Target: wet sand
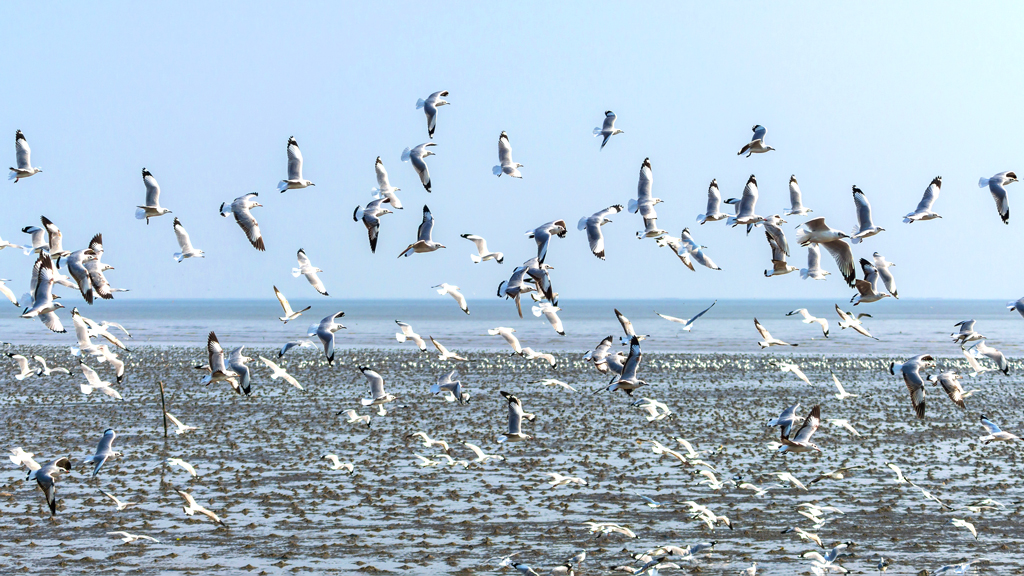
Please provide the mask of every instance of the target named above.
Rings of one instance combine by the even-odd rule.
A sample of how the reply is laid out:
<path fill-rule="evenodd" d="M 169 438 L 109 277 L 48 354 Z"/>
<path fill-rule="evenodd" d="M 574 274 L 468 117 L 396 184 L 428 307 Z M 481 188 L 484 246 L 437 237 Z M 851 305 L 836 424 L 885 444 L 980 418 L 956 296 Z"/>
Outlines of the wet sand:
<path fill-rule="evenodd" d="M 1012 361 L 1010 377 L 995 372 L 963 380 L 964 389 L 981 389 L 967 400 L 966 414 L 929 384 L 927 420 L 916 422 L 903 381 L 886 373 L 886 358 L 807 358 L 774 352 L 748 355 L 645 354 L 641 374 L 651 385 L 636 392 L 669 404 L 675 416 L 649 423 L 622 393 L 592 392 L 608 380 L 574 354 L 558 354 L 559 368 L 498 352 L 471 352 L 472 363 L 437 362 L 434 355 L 409 351 L 341 350 L 333 368 L 314 349 L 294 349 L 280 362 L 307 390 L 269 379 L 269 371 L 256 360 L 252 398 L 239 397 L 224 383 L 203 387 L 193 365 L 205 362 L 201 349 L 142 348 L 126 354 L 128 378 L 119 388 L 125 401 L 78 392 L 79 373 L 16 381 L 8 367 L 0 389 L 4 449 L 21 446 L 42 462 L 67 454 L 80 458 L 92 453 L 105 427 L 116 428 L 123 458 L 108 462 L 95 480 L 82 462 L 57 481 L 58 515 L 51 521 L 42 493 L 5 459 L 0 478 L 0 572 L 191 573 L 195 574 L 380 573 L 476 574 L 494 571 L 495 558 L 510 553 L 545 574 L 580 549 L 589 550 L 580 574 L 602 574 L 631 561 L 629 555 L 659 545 L 717 541 L 715 548 L 675 573 L 735 574 L 756 560 L 760 574 L 810 574 L 810 564 L 798 555 L 818 547 L 782 530 L 796 525 L 819 535 L 826 545 L 854 541 L 842 565 L 854 572 L 872 573 L 879 553 L 896 560 L 886 574 L 914 574 L 967 558 L 992 560 L 975 566 L 980 574 L 1024 574 L 1020 444 L 980 445 L 982 412 L 1011 432 L 1024 434 L 1019 362 Z M 776 481 L 768 472 L 789 471 L 804 483 L 840 465 L 864 465 L 844 480 L 827 480 L 802 490 L 779 485 L 760 498 L 730 485 L 716 491 L 698 483 L 695 468 L 656 454 L 636 440 L 651 438 L 677 449 L 674 437 L 686 437 L 716 469 L 719 480 L 735 479 L 768 487 Z M 772 434 L 762 424 L 799 400 L 801 416 L 819 401 L 823 418 L 847 418 L 863 436 L 824 423 L 814 439 L 825 452 L 772 458 Z M 419 467 L 415 456 L 440 453 L 405 436 L 417 430 L 448 442 L 456 459 L 474 456 L 461 442 L 471 442 L 508 460 L 463 466 Z M 499 390 L 515 392 L 538 420 L 523 427 L 533 441 L 499 446 L 508 411 Z M 357 403 L 369 393 L 359 365 L 377 369 L 398 399 L 383 418 Z M 428 388 L 442 371 L 458 368 L 472 403 L 463 406 L 429 395 Z M 199 430 L 164 439 L 157 379 L 166 383 L 169 412 Z M 685 500 L 694 500 L 731 519 L 735 529 L 710 529 L 688 516 Z M 829 514 L 819 530 L 795 510 L 801 501 L 837 506 L 845 515 Z M 185 517 L 178 488 L 221 516 L 228 527 L 218 527 L 204 516 Z M 595 538 L 582 523 L 612 521 L 634 530 L 637 540 L 615 534 Z M 913 481 L 955 509 L 947 511 L 909 485 L 897 485 L 885 462 L 892 461 Z M 815 385 L 809 386 L 770 365 L 771 360 L 795 358 Z M 15 347 L 21 354 L 40 353 L 55 364 L 71 367 L 66 348 Z M 582 477 L 590 486 L 548 487 L 547 471 Z M 152 536 L 161 542 L 124 544 L 106 532 L 120 530 Z M 334 415 L 347 407 L 373 416 L 370 429 Z M 330 452 L 355 465 L 354 474 L 331 470 L 320 457 Z M 199 478 L 161 463 L 168 456 L 180 457 L 197 467 Z M 855 399 L 836 400 L 828 371 L 831 367 Z M 579 392 L 527 383 L 548 376 L 567 381 Z M 1006 506 L 976 513 L 963 507 L 984 497 Z M 100 490 L 141 504 L 119 512 Z M 953 517 L 974 522 L 979 538 L 946 523 Z M 649 509 L 634 490 L 662 502 L 663 508 Z M 276 359 L 276 350 L 246 350 L 247 355 Z M 962 359 L 942 359 L 939 366 L 966 368 Z M 112 380 L 112 374 L 99 364 L 100 376 Z"/>

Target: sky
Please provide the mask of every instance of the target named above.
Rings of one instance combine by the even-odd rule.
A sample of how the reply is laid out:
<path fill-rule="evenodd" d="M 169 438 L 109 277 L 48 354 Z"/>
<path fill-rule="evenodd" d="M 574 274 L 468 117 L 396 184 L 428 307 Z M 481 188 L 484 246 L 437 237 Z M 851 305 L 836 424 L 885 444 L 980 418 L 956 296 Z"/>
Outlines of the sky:
<path fill-rule="evenodd" d="M 697 226 L 710 179 L 717 178 L 723 197 L 738 196 L 751 173 L 760 184 L 759 214 L 781 213 L 787 207 L 789 175 L 798 176 L 806 204 L 833 227 L 849 231 L 855 223 L 851 184 L 863 189 L 884 232 L 853 248 L 857 258 L 879 251 L 892 261 L 901 297 L 1017 299 L 1024 294 L 1023 184 L 1010 185 L 1011 224 L 1004 226 L 978 177 L 1024 168 L 1023 52 L 1015 35 L 993 24 L 1020 21 L 1024 6 L 1012 3 L 646 3 L 642 6 L 606 3 L 109 3 L 95 5 L 9 3 L 0 8 L 10 25 L 0 41 L 8 55 L 6 98 L 0 116 L 10 166 L 14 164 L 13 132 L 23 130 L 42 173 L 5 188 L 0 237 L 18 243 L 29 239 L 19 231 L 45 215 L 61 227 L 66 249 L 83 249 L 94 233 L 103 233 L 111 284 L 132 290 L 118 298 L 270 298 L 274 284 L 294 299 L 318 297 L 304 280 L 290 275 L 297 249 L 304 247 L 333 298 L 438 298 L 431 285 L 457 284 L 470 299 L 494 298 L 497 285 L 537 251 L 524 232 L 550 220 L 565 219 L 570 232 L 548 248 L 553 282 L 563 302 L 576 298 L 828 298 L 843 302 L 852 295 L 825 254 L 822 265 L 834 273 L 826 282 L 802 281 L 797 274 L 765 279 L 771 253 L 763 235 L 715 223 Z M 651 158 L 659 226 L 675 235 L 686 225 L 723 270 L 688 270 L 666 249 L 634 236 L 644 225 L 639 215 L 622 212 L 604 227 L 607 261 L 592 256 L 578 219 L 634 196 L 643 158 Z M 370 253 L 365 227 L 352 219 L 353 208 L 371 201 L 376 156 L 382 157 L 405 208 L 383 218 L 376 255 Z M 451 92 L 438 118 L 428 195 L 401 150 L 428 141 L 425 117 L 415 102 L 440 89 Z M 218 216 L 220 203 L 256 191 L 264 207 L 255 209 L 268 251 L 256 252 L 232 219 Z M 294 135 L 305 158 L 304 175 L 317 186 L 278 194 L 276 184 L 286 175 L 286 140 Z M 434 239 L 448 246 L 438 252 L 395 258 L 414 239 L 424 203 L 435 215 Z M 146 223 L 133 217 L 145 197 L 141 168 L 147 167 L 162 185 L 161 204 L 174 212 Z M 937 174 L 944 182 L 935 210 L 944 218 L 907 225 L 901 222 Z M 32 260 L 13 250 L 0 251 L 0 277 L 11 279 L 16 293 L 26 292 Z M 173 217 L 178 216 L 207 258 L 174 262 Z M 505 130 L 524 179 L 496 178 L 497 137 Z M 460 233 L 483 235 L 506 262 L 471 263 L 472 245 Z M 758 123 L 776 151 L 748 158 L 736 155 Z M 603 151 L 591 132 L 612 109 L 622 130 Z M 806 267 L 806 252 L 794 242 L 799 217 L 789 217 L 791 264 Z"/>

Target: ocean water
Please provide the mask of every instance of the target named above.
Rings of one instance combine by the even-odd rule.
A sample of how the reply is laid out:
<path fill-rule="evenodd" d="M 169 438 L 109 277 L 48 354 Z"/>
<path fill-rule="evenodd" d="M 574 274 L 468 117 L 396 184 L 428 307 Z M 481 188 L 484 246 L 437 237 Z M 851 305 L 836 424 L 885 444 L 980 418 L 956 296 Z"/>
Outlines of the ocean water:
<path fill-rule="evenodd" d="M 977 319 L 977 330 L 989 337 L 989 343 L 1011 357 L 1024 353 L 1024 318 L 1006 309 L 1004 301 L 960 300 L 891 299 L 855 307 L 839 302 L 844 310 L 873 315 L 862 320 L 878 341 L 839 328 L 833 300 L 721 300 L 687 332 L 655 315 L 655 311 L 686 319 L 711 304 L 714 300 L 581 300 L 560 302 L 566 336 L 557 335 L 545 319 L 531 314 L 532 300 L 523 301 L 524 318 L 518 318 L 513 301 L 494 300 L 470 301 L 470 316 L 463 313 L 449 296 L 428 300 L 354 300 L 330 299 L 293 301 L 293 308 L 313 307 L 297 320 L 284 324 L 276 319 L 282 312 L 276 300 L 103 300 L 92 306 L 68 301 L 69 308 L 77 304 L 82 314 L 94 320 L 119 322 L 133 334 L 129 345 L 204 346 L 207 333 L 214 330 L 225 347 L 240 345 L 269 347 L 305 337 L 310 324 L 340 309 L 346 313 L 342 321 L 347 328 L 337 334 L 337 345 L 342 348 L 379 348 L 412 347 L 395 341 L 395 319 L 410 323 L 422 337 L 433 336 L 449 348 L 477 350 L 508 348 L 503 339 L 485 334 L 487 329 L 502 326 L 514 328 L 522 344 L 540 351 L 583 351 L 591 348 L 607 335 L 623 335 L 613 311 L 616 307 L 631 320 L 638 333 L 651 335 L 644 343 L 645 352 L 759 352 L 753 318 L 758 318 L 774 337 L 799 345 L 784 352 L 803 354 L 855 354 L 876 355 L 929 353 L 946 357 L 961 354 L 948 335 L 957 331 L 953 324 L 965 319 Z M 37 320 L 21 319 L 13 306 L 0 317 L 0 340 L 17 344 L 75 345 L 69 309 L 58 312 L 69 332 L 61 335 L 46 331 Z M 786 317 L 787 311 L 807 307 L 813 315 L 829 319 L 830 337 L 824 338 L 817 324 L 803 324 L 798 316 Z"/>

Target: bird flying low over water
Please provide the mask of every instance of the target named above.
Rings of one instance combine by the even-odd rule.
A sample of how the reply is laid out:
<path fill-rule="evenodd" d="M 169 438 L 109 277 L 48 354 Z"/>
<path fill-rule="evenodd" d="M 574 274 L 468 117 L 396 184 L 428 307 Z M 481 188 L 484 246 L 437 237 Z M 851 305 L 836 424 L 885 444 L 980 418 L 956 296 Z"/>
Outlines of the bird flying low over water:
<path fill-rule="evenodd" d="M 623 133 L 625 131 L 615 128 L 616 115 L 610 110 L 605 112 L 605 118 L 602 127 L 595 127 L 593 131 L 594 136 L 603 136 L 602 143 L 600 149 L 603 150 L 610 138 L 614 135 Z"/>
<path fill-rule="evenodd" d="M 274 286 L 275 295 L 283 309 L 284 316 L 278 318 L 285 324 L 289 321 L 293 320 L 312 307 L 308 306 L 298 311 L 294 311 L 286 297 Z"/>
<path fill-rule="evenodd" d="M 121 452 L 117 452 L 112 449 L 112 444 L 117 435 L 113 429 L 106 429 L 97 447 L 95 454 L 85 459 L 85 462 L 95 464 L 92 474 L 93 478 L 97 475 L 106 461 L 110 458 L 121 456 Z"/>
<path fill-rule="evenodd" d="M 459 236 L 474 243 L 478 253 L 469 255 L 473 263 L 480 263 L 489 260 L 494 260 L 499 264 L 503 263 L 504 254 L 500 252 L 493 252 L 488 249 L 486 240 L 482 237 L 472 234 L 462 234 Z"/>
<path fill-rule="evenodd" d="M 400 343 L 404 342 L 407 340 L 411 341 L 422 351 L 426 351 L 426 346 L 425 342 L 419 335 L 415 333 L 411 325 L 401 321 L 395 320 L 401 331 L 395 334 L 396 340 Z"/>
<path fill-rule="evenodd" d="M 416 105 L 416 109 L 423 109 L 426 116 L 428 132 L 429 137 L 432 139 L 436 128 L 436 122 L 437 108 L 444 105 L 450 105 L 450 103 L 442 99 L 450 94 L 447 90 L 433 92 L 427 99 L 418 99 Z"/>
<path fill-rule="evenodd" d="M 470 314 L 467 301 L 464 295 L 459 290 L 460 287 L 444 283 L 431 287 L 437 290 L 438 294 L 443 295 L 450 295 L 458 304 L 461 310 L 468 315 Z"/>
<path fill-rule="evenodd" d="M 996 174 L 990 178 L 983 178 L 979 179 L 979 188 L 988 187 L 991 194 L 995 202 L 997 210 L 1004 224 L 1008 224 L 1009 216 L 1010 213 L 1007 192 L 1004 186 L 1019 181 L 1014 171 L 1007 171 Z"/>
<path fill-rule="evenodd" d="M 745 152 L 748 159 L 752 154 L 759 153 L 764 153 L 775 150 L 774 148 L 765 144 L 764 141 L 766 134 L 766 128 L 759 124 L 752 127 L 753 134 L 750 142 L 743 146 L 737 155 L 743 155 Z"/>
<path fill-rule="evenodd" d="M 71 472 L 71 464 L 69 458 L 62 457 L 49 462 L 38 469 L 29 471 L 28 479 L 36 481 L 46 500 L 52 516 L 56 516 L 56 489 L 55 482 L 56 478 L 61 472 Z"/>
<path fill-rule="evenodd" d="M 287 179 L 280 181 L 277 187 L 280 192 L 284 192 L 290 189 L 298 189 L 305 188 L 309 186 L 316 186 L 313 182 L 303 178 L 302 170 L 303 166 L 303 156 L 295 139 L 293 136 L 288 139 L 286 147 L 288 156 Z"/>
<path fill-rule="evenodd" d="M 803 424 L 792 439 L 788 438 L 785 434 L 780 434 L 780 441 L 783 445 L 776 454 L 788 452 L 793 453 L 798 453 L 814 451 L 821 452 L 820 448 L 810 440 L 812 436 L 820 426 L 820 405 L 815 405 L 805 420 Z"/>
<path fill-rule="evenodd" d="M 931 355 L 923 354 L 912 357 L 900 365 L 891 361 L 888 372 L 893 375 L 901 375 L 907 387 L 917 418 L 924 419 L 926 406 L 924 381 L 920 373 L 922 369 L 932 368 L 936 365 L 935 360 Z"/>
<path fill-rule="evenodd" d="M 27 178 L 35 174 L 43 172 L 41 167 L 31 167 L 31 150 L 22 130 L 16 130 L 16 167 L 10 167 L 9 179 L 17 183 L 22 179 Z"/>
<path fill-rule="evenodd" d="M 655 310 L 655 314 L 671 322 L 682 324 L 682 330 L 689 332 L 693 329 L 694 322 L 710 310 L 717 303 L 717 299 L 709 306 L 692 317 L 688 319 L 679 318 L 658 313 Z"/>
<path fill-rule="evenodd" d="M 237 390 L 239 374 L 227 368 L 223 349 L 220 344 L 215 333 L 211 331 L 208 336 L 207 350 L 208 352 L 209 366 L 211 373 L 202 380 L 203 383 L 208 385 L 213 382 L 223 381 L 228 382 Z"/>
<path fill-rule="evenodd" d="M 304 249 L 300 248 L 297 252 L 297 256 L 298 268 L 292 268 L 292 276 L 296 278 L 301 275 L 305 276 L 310 285 L 312 285 L 317 292 L 325 296 L 329 295 L 324 285 L 317 275 L 318 272 L 323 272 L 323 270 L 313 266 Z"/>
<path fill-rule="evenodd" d="M 336 313 L 325 317 L 318 323 L 311 325 L 306 335 L 310 337 L 315 335 L 320 341 L 324 349 L 325 357 L 332 366 L 335 355 L 335 333 L 340 329 L 345 329 L 347 328 L 343 325 L 334 321 L 346 315 L 342 310 Z"/>
<path fill-rule="evenodd" d="M 792 344 L 773 338 L 766 328 L 755 318 L 754 320 L 755 328 L 757 329 L 763 340 L 758 342 L 759 347 L 762 349 L 772 346 L 776 346 L 780 345 L 785 346 L 798 346 L 798 344 Z"/>

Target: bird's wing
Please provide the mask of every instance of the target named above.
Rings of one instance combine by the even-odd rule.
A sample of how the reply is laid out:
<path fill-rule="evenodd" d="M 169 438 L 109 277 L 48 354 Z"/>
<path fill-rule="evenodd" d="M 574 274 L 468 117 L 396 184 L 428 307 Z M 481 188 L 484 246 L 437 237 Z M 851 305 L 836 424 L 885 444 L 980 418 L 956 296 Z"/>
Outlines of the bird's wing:
<path fill-rule="evenodd" d="M 28 143 L 23 134 L 19 132 L 16 136 L 16 161 L 18 169 L 28 169 L 32 168 L 30 159 L 31 151 Z"/>
<path fill-rule="evenodd" d="M 649 204 L 652 198 L 653 175 L 649 159 L 645 159 L 641 167 L 639 174 L 637 201 L 639 205 Z"/>
<path fill-rule="evenodd" d="M 173 228 L 180 247 L 183 252 L 192 252 L 194 249 L 190 241 L 190 237 L 178 218 L 175 218 L 173 224 Z"/>
<path fill-rule="evenodd" d="M 421 241 L 430 242 L 432 237 L 432 229 L 434 224 L 434 220 L 428 207 L 424 204 L 423 211 L 423 219 L 418 229 L 417 239 Z"/>
<path fill-rule="evenodd" d="M 770 333 L 761 325 L 759 321 L 755 317 L 754 323 L 757 330 L 763 339 L 767 341 L 772 339 Z"/>
<path fill-rule="evenodd" d="M 252 245 L 257 249 L 261 251 L 265 250 L 265 246 L 263 240 L 257 220 L 253 217 L 249 209 L 243 203 L 236 207 L 233 205 L 233 212 L 237 223 L 242 228 Z"/>
<path fill-rule="evenodd" d="M 297 253 L 297 259 L 300 269 L 308 267 L 312 267 L 311 262 L 304 250 L 300 248 Z"/>
<path fill-rule="evenodd" d="M 636 334 L 633 327 L 631 323 L 621 312 L 616 309 L 614 309 L 615 314 L 622 327 L 624 331 L 626 336 L 631 337 L 635 336 Z"/>
<path fill-rule="evenodd" d="M 302 180 L 302 168 L 303 158 L 299 147 L 294 139 L 290 139 L 287 146 L 288 164 L 288 180 Z"/>
<path fill-rule="evenodd" d="M 209 359 L 209 364 L 212 372 L 223 371 L 225 370 L 224 357 L 224 352 L 215 333 L 211 331 L 208 336 L 208 343 L 207 347 Z"/>
<path fill-rule="evenodd" d="M 991 435 L 997 434 L 1002 431 L 995 423 L 985 417 L 981 417 L 981 423 L 987 430 Z"/>
<path fill-rule="evenodd" d="M 910 394 L 912 403 L 918 418 L 924 418 L 925 412 L 925 389 L 924 382 L 917 370 L 907 370 L 906 365 L 902 371 L 905 383 Z"/>
<path fill-rule="evenodd" d="M 279 289 L 274 286 L 275 295 L 283 309 L 285 315 L 289 316 L 293 314 L 293 311 L 287 298 L 281 293 Z"/>
<path fill-rule="evenodd" d="M 507 134 L 503 132 L 499 138 L 498 145 L 499 163 L 504 166 L 512 164 L 511 153 L 511 149 Z"/>
<path fill-rule="evenodd" d="M 940 192 L 941 186 L 941 180 L 937 179 L 933 179 L 933 180 L 926 189 L 922 198 L 914 212 L 928 212 L 932 210 L 932 207 Z"/>
<path fill-rule="evenodd" d="M 746 216 L 750 216 L 754 214 L 755 206 L 759 196 L 756 181 L 751 175 L 746 184 L 740 202 L 737 215 L 741 217 Z"/>
<path fill-rule="evenodd" d="M 715 214 L 720 212 L 720 208 L 721 200 L 719 188 L 715 182 L 713 182 L 709 185 L 708 192 L 708 197 L 706 210 L 706 214 Z"/>
<path fill-rule="evenodd" d="M 818 428 L 820 424 L 820 405 L 815 405 L 799 430 L 798 430 L 794 439 L 797 442 L 808 442 L 811 437 Z"/>
<path fill-rule="evenodd" d="M 820 243 L 833 257 L 842 275 L 850 287 L 854 286 L 856 277 L 856 273 L 853 255 L 849 244 L 841 239 L 837 239 L 829 242 Z"/>
<path fill-rule="evenodd" d="M 863 192 L 856 188 L 853 192 L 853 197 L 857 214 L 858 223 L 858 227 L 860 231 L 873 227 L 871 212 L 871 206 Z"/>
<path fill-rule="evenodd" d="M 766 128 L 760 125 L 754 126 L 751 142 L 758 140 L 762 140 L 763 141 L 766 134 Z"/>

